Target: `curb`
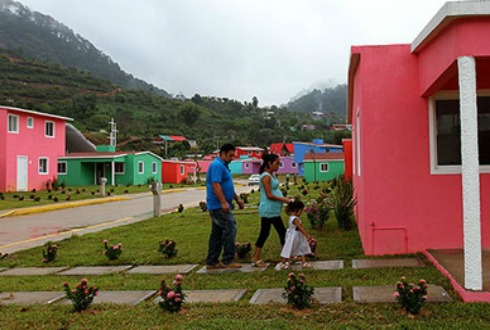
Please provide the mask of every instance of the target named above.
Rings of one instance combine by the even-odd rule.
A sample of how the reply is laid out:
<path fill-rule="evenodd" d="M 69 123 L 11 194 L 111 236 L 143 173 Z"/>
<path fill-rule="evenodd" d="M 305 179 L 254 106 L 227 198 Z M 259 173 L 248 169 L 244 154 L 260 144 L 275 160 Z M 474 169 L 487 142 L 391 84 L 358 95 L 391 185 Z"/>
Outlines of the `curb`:
<path fill-rule="evenodd" d="M 129 197 L 119 196 L 114 197 L 109 197 L 97 199 L 92 199 L 70 202 L 50 205 L 46 205 L 26 208 L 16 209 L 10 211 L 2 214 L 0 214 L 0 218 L 7 217 L 25 215 L 46 212 L 62 209 L 79 207 L 82 206 L 98 204 L 127 200 L 131 199 Z"/>

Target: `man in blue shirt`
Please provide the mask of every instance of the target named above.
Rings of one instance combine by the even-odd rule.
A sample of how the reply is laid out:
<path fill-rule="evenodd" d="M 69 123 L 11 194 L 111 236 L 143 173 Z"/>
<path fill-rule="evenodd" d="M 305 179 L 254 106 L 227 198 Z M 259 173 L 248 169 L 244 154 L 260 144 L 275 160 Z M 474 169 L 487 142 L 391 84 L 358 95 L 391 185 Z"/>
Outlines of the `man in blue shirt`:
<path fill-rule="evenodd" d="M 232 177 L 228 165 L 233 159 L 235 155 L 235 147 L 231 144 L 226 144 L 221 147 L 219 156 L 209 166 L 206 177 L 206 182 L 207 194 L 206 199 L 212 222 L 212 227 L 209 240 L 209 246 L 206 264 L 206 269 L 227 268 L 241 268 L 240 264 L 234 262 L 235 254 L 235 241 L 237 229 L 236 221 L 232 212 L 234 199 L 236 201 L 240 209 L 244 209 L 244 202 L 236 195 Z M 222 262 L 219 261 L 219 257 L 223 249 Z"/>

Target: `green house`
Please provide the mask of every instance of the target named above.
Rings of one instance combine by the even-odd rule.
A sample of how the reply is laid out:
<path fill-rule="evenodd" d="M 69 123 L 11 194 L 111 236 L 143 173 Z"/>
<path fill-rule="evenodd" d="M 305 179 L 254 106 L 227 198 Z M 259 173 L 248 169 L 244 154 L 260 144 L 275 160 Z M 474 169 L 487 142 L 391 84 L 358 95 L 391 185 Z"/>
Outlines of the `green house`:
<path fill-rule="evenodd" d="M 328 181 L 332 180 L 339 176 L 344 174 L 345 170 L 345 166 L 344 153 L 306 153 L 304 159 L 303 167 L 304 173 L 304 178 L 305 182 Z"/>
<path fill-rule="evenodd" d="M 88 152 L 70 153 L 65 156 L 58 157 L 58 182 L 63 182 L 67 185 L 72 186 L 97 185 L 102 177 L 107 178 L 107 185 L 129 185 L 147 184 L 152 179 L 161 183 L 162 173 L 162 158 L 155 154 L 149 151 L 138 152 L 130 151 L 115 151 L 115 147 L 109 146 L 98 146 L 96 152 Z"/>

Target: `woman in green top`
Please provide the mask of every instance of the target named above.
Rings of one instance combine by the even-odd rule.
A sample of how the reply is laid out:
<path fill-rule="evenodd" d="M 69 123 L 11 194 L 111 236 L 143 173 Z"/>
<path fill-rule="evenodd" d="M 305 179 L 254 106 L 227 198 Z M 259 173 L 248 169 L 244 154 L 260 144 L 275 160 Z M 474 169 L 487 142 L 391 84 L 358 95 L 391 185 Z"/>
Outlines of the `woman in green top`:
<path fill-rule="evenodd" d="M 283 204 L 289 203 L 291 199 L 284 197 L 279 187 L 279 181 L 275 174 L 279 167 L 280 160 L 278 154 L 267 154 L 263 156 L 263 162 L 259 171 L 261 175 L 259 181 L 260 195 L 259 214 L 261 218 L 261 227 L 259 236 L 255 244 L 255 250 L 252 259 L 252 266 L 257 267 L 265 267 L 265 263 L 260 258 L 261 251 L 270 233 L 271 225 L 274 227 L 278 234 L 281 245 L 284 245 L 286 229 L 282 220 L 281 215 Z"/>

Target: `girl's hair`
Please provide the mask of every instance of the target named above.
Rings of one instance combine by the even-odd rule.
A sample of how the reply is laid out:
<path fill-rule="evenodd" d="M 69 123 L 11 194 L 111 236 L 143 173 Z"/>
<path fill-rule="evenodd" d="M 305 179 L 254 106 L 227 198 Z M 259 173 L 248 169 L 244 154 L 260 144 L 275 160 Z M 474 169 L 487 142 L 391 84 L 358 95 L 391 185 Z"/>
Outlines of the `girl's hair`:
<path fill-rule="evenodd" d="M 259 169 L 259 174 L 262 174 L 269 165 L 278 159 L 279 159 L 279 156 L 276 154 L 264 154 L 262 158 L 263 160 L 263 161 Z"/>
<path fill-rule="evenodd" d="M 288 203 L 286 210 L 286 211 L 288 214 L 302 210 L 305 206 L 303 202 L 295 199 L 295 200 L 292 201 Z"/>

